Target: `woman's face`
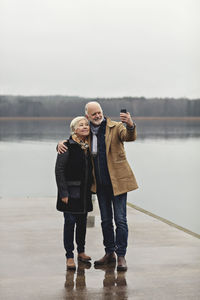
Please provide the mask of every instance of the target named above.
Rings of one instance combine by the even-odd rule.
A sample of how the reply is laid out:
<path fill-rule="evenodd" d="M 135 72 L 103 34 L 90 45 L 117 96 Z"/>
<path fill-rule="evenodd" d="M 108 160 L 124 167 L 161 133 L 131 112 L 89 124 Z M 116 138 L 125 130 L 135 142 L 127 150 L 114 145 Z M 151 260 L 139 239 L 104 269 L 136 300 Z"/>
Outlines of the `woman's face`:
<path fill-rule="evenodd" d="M 90 127 L 88 121 L 84 119 L 83 119 L 79 121 L 76 127 L 75 131 L 76 135 L 80 138 L 83 138 L 88 136 L 90 132 Z"/>

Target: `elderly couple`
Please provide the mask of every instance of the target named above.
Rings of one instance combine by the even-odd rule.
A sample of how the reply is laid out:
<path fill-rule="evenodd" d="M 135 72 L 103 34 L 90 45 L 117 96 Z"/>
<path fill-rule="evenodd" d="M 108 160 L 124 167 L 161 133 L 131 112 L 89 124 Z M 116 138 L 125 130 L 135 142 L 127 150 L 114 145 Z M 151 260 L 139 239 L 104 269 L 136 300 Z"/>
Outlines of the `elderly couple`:
<path fill-rule="evenodd" d="M 64 247 L 66 251 L 67 265 L 67 269 L 76 269 L 74 258 L 74 230 L 76 224 L 76 240 L 78 256 L 78 260 L 84 262 L 88 262 L 92 259 L 85 254 L 85 244 L 87 213 L 92 210 L 91 194 L 96 192 L 101 216 L 101 222 L 103 237 L 103 241 L 105 248 L 105 255 L 100 259 L 95 261 L 93 265 L 105 265 L 116 261 L 117 254 L 117 271 L 127 271 L 127 266 L 125 258 L 127 248 L 128 232 L 126 213 L 127 192 L 138 188 L 136 180 L 126 159 L 123 142 L 126 141 L 134 141 L 136 138 L 136 128 L 129 113 L 120 113 L 120 122 L 113 121 L 109 118 L 104 116 L 101 106 L 98 102 L 88 102 L 85 107 L 85 116 L 77 117 L 70 123 L 71 133 L 69 139 L 58 144 L 58 153 L 56 164 L 56 180 L 58 188 L 57 209 L 64 213 Z M 116 227 L 116 233 L 114 232 L 113 221 L 113 214 Z M 122 124 L 125 123 L 126 127 Z"/>

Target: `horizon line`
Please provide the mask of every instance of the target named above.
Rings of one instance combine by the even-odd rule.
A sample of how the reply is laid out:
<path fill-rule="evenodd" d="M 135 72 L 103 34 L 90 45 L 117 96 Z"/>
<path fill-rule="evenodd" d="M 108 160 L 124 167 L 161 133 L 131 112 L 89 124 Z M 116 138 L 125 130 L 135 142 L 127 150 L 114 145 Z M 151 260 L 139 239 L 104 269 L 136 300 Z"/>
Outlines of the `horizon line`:
<path fill-rule="evenodd" d="M 33 116 L 0 116 L 0 121 L 11 121 L 22 120 L 27 121 L 31 120 L 35 121 L 40 120 L 47 120 L 51 121 L 58 120 L 70 120 L 74 118 L 74 116 L 68 116 L 64 117 L 62 116 L 58 117 L 52 116 L 39 116 L 41 117 Z M 178 117 L 172 116 L 174 117 L 166 116 L 134 116 L 134 120 L 142 120 L 146 121 L 153 120 L 161 120 L 170 121 L 174 120 L 191 121 L 200 121 L 200 116 L 177 116 Z M 112 118 L 117 120 L 121 118 L 118 116 L 111 116 Z"/>
<path fill-rule="evenodd" d="M 22 97 L 57 97 L 55 96 L 62 97 L 69 97 L 87 99 L 119 99 L 130 98 L 134 98 L 153 99 L 173 99 L 177 100 L 181 99 L 188 100 L 200 100 L 200 96 L 196 98 L 192 98 L 184 96 L 177 97 L 171 96 L 167 96 L 163 97 L 157 96 L 148 97 L 144 96 L 110 96 L 112 97 L 100 96 L 102 97 L 97 96 L 91 97 L 93 96 L 82 96 L 76 95 L 58 94 L 0 94 L 0 98 L 1 96 Z"/>

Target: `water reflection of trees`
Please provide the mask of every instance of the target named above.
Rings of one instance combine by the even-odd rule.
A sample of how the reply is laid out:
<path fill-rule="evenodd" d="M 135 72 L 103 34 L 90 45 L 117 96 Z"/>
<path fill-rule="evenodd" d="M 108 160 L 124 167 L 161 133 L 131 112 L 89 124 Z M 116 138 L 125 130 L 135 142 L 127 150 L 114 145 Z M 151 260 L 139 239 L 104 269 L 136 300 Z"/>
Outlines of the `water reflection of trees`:
<path fill-rule="evenodd" d="M 21 140 L 51 141 L 57 141 L 61 139 L 67 138 L 70 134 L 69 129 L 70 120 L 22 120 L 4 121 L 0 120 L 0 140 L 4 141 Z M 168 139 L 179 138 L 200 137 L 200 121 L 174 120 L 137 120 L 136 123 L 137 125 L 138 139 L 142 139 L 153 138 L 153 139 L 160 138 Z"/>
<path fill-rule="evenodd" d="M 141 121 L 143 120 L 139 120 L 135 123 L 137 123 L 137 127 L 138 137 L 139 139 L 154 138 L 152 139 L 161 138 L 168 139 L 179 138 L 200 137 L 200 122 L 196 121 L 176 120 L 149 120 Z"/>

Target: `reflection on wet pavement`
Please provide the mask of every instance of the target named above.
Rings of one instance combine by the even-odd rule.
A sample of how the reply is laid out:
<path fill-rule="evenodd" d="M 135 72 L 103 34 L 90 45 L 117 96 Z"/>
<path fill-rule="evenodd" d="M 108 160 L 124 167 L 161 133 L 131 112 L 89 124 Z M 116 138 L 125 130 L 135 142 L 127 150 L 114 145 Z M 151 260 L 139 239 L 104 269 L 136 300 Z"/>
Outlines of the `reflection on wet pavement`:
<path fill-rule="evenodd" d="M 62 242 L 63 216 L 55 212 L 55 198 L 20 198 L 14 199 L 2 198 L 0 202 L 0 238 L 1 242 L 0 253 L 0 299 L 5 300 L 36 300 L 123 300 L 132 299 L 136 300 L 185 299 L 189 300 L 200 299 L 200 240 L 128 206 L 129 244 L 126 256 L 128 267 L 127 272 L 117 272 L 115 264 L 94 267 L 94 261 L 101 257 L 104 251 L 100 217 L 97 202 L 94 200 L 94 210 L 90 215 L 91 226 L 87 228 L 86 245 L 87 254 L 92 257 L 92 263 L 86 264 L 78 261 L 76 271 L 66 271 L 66 260 Z M 77 254 L 74 250 L 75 259 L 77 260 Z"/>
<path fill-rule="evenodd" d="M 128 299 L 127 285 L 126 278 L 126 272 L 119 272 L 115 271 L 116 269 L 116 263 L 103 266 L 94 266 L 95 269 L 102 270 L 104 273 L 104 278 L 102 284 L 103 290 L 101 290 L 101 299 Z M 87 290 L 86 281 L 86 277 L 85 270 L 91 268 L 91 263 L 78 262 L 78 266 L 77 271 L 73 270 L 67 270 L 66 274 L 65 289 L 66 293 L 65 295 L 65 299 L 92 299 L 93 292 L 90 296 L 90 289 Z"/>
<path fill-rule="evenodd" d="M 86 263 L 82 262 L 79 261 L 78 264 L 77 272 L 74 270 L 67 270 L 66 277 L 65 285 L 66 289 L 70 291 L 71 290 L 75 287 L 77 290 L 82 289 L 85 287 L 86 287 L 85 273 L 85 269 L 90 269 L 91 267 L 91 263 L 89 262 Z"/>

